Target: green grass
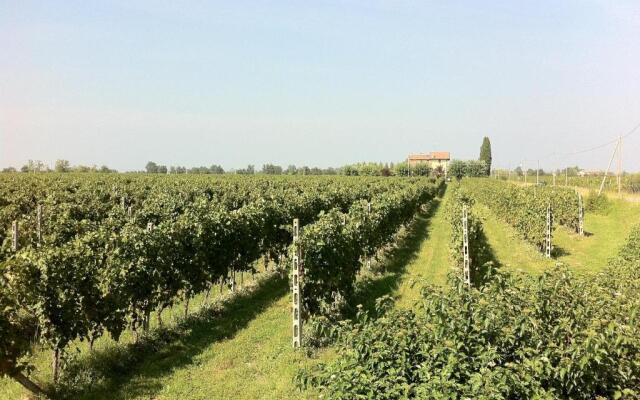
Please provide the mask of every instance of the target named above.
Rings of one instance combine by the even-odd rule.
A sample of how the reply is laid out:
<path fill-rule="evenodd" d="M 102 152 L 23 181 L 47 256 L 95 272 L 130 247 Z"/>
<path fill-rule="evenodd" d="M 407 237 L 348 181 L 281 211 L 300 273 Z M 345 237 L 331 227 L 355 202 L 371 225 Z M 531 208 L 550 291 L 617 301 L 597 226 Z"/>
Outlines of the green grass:
<path fill-rule="evenodd" d="M 450 226 L 445 216 L 444 207 L 437 199 L 431 211 L 432 216 L 420 225 L 421 237 L 417 251 L 417 255 L 406 265 L 406 272 L 402 277 L 399 287 L 395 293 L 397 307 L 410 308 L 420 299 L 420 290 L 424 282 L 440 285 L 444 285 L 451 265 L 449 244 L 450 238 Z M 446 193 L 441 203 L 448 201 Z"/>
<path fill-rule="evenodd" d="M 606 215 L 600 215 L 589 213 L 585 216 L 585 226 L 586 236 L 581 236 L 562 228 L 557 229 L 554 236 L 554 244 L 561 254 L 558 260 L 570 265 L 575 271 L 590 272 L 598 271 L 606 266 L 609 259 L 617 254 L 618 249 L 624 244 L 633 226 L 640 221 L 640 204 L 611 198 L 611 205 Z"/>
<path fill-rule="evenodd" d="M 522 240 L 512 228 L 498 219 L 489 209 L 482 205 L 476 205 L 477 211 L 482 218 L 484 227 L 489 243 L 496 258 L 505 269 L 518 270 L 530 273 L 540 273 L 559 262 L 566 264 L 573 270 L 577 272 L 596 272 L 605 267 L 609 258 L 613 257 L 626 239 L 632 227 L 640 218 L 640 204 L 619 200 L 611 200 L 611 206 L 607 215 L 598 215 L 588 212 L 585 217 L 585 230 L 588 234 L 583 237 L 562 227 L 558 227 L 555 231 L 553 241 L 555 256 L 552 260 L 547 259 L 532 246 Z"/>
<path fill-rule="evenodd" d="M 516 231 L 505 223 L 500 220 L 485 206 L 480 204 L 475 204 L 474 209 L 482 221 L 484 231 L 492 253 L 499 263 L 501 268 L 508 270 L 516 270 L 531 273 L 540 273 L 549 267 L 554 265 L 553 261 L 547 259 L 538 251 L 533 246 L 521 239 Z"/>

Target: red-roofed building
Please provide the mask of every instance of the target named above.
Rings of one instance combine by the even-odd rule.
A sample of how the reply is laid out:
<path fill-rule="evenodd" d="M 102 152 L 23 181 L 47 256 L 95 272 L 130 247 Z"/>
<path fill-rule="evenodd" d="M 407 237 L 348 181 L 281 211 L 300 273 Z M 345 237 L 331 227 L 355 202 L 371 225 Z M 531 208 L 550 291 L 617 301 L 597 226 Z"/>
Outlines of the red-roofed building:
<path fill-rule="evenodd" d="M 420 164 L 427 164 L 432 169 L 436 169 L 437 167 L 441 167 L 446 175 L 448 167 L 448 164 L 450 160 L 450 152 L 430 152 L 432 153 L 420 154 L 412 154 L 408 156 L 407 161 L 410 168 L 414 167 Z"/>

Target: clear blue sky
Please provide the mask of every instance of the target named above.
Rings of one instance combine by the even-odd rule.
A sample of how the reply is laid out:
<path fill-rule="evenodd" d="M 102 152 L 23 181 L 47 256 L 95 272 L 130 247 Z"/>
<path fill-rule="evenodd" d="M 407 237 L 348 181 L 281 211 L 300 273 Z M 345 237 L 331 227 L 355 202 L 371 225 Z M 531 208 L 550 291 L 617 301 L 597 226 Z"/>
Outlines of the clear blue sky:
<path fill-rule="evenodd" d="M 411 152 L 450 150 L 455 158 L 477 158 L 483 135 L 491 136 L 496 166 L 514 165 L 556 152 L 569 152 L 597 145 L 640 124 L 640 1 L 618 1 L 467 1 L 232 2 L 48 1 L 0 1 L 0 166 L 20 166 L 28 159 L 68 159 L 74 164 L 105 164 L 122 170 L 142 169 L 148 160 L 169 165 L 198 165 L 218 163 L 229 169 L 266 163 L 331 166 L 360 161 L 398 161 Z M 568 158 L 567 163 L 593 168 L 605 168 L 611 147 Z M 640 135 L 629 136 L 625 149 L 625 169 L 640 170 Z M 550 156 L 543 160 L 544 167 L 562 167 L 559 157 Z"/>

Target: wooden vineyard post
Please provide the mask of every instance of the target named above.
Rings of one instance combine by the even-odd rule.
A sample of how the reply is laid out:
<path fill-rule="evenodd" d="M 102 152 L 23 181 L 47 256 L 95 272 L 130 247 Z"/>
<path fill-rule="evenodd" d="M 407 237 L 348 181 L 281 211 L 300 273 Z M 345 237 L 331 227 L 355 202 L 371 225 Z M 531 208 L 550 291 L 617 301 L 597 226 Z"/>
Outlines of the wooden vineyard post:
<path fill-rule="evenodd" d="M 292 312 L 293 316 L 293 347 L 297 348 L 301 347 L 302 339 L 302 326 L 300 288 L 300 278 L 302 253 L 298 243 L 300 232 L 299 219 L 293 219 L 293 243 L 295 247 L 295 253 L 292 262 L 292 292 L 293 308 Z"/>
<path fill-rule="evenodd" d="M 580 236 L 584 236 L 584 208 L 582 196 L 579 192 L 578 194 L 579 206 L 579 214 L 578 212 L 579 220 L 579 232 Z"/>
<path fill-rule="evenodd" d="M 38 246 L 41 244 L 42 240 L 42 205 L 39 204 L 37 207 L 37 217 L 36 226 L 37 240 Z"/>
<path fill-rule="evenodd" d="M 12 224 L 12 251 L 14 251 L 14 252 L 18 250 L 19 230 L 18 224 L 17 220 L 14 220 Z"/>
<path fill-rule="evenodd" d="M 127 210 L 127 214 L 129 219 L 133 218 L 132 217 L 132 206 L 129 206 Z"/>
<path fill-rule="evenodd" d="M 547 208 L 546 221 L 546 235 L 545 246 L 546 254 L 545 254 L 547 258 L 551 258 L 551 238 L 552 220 L 551 205 L 550 207 L 550 203 Z"/>
<path fill-rule="evenodd" d="M 469 248 L 468 225 L 468 212 L 467 205 L 464 203 L 462 212 L 463 212 L 462 218 L 463 236 L 463 277 L 464 283 L 469 286 L 471 285 L 470 278 L 470 261 Z"/>

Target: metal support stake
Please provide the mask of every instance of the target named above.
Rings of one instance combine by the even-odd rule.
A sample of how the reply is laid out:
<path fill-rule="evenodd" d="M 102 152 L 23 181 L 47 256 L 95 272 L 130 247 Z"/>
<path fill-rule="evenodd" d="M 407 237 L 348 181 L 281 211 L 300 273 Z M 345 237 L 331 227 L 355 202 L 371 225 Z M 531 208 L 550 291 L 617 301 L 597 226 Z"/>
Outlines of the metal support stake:
<path fill-rule="evenodd" d="M 293 347 L 297 348 L 301 347 L 302 339 L 302 328 L 301 305 L 300 280 L 302 257 L 302 253 L 299 244 L 300 228 L 299 223 L 299 219 L 293 219 L 293 243 L 295 247 L 295 253 L 292 262 L 292 276 L 293 320 Z"/>
<path fill-rule="evenodd" d="M 546 247 L 545 245 L 546 252 L 546 256 L 547 258 L 551 258 L 551 240 L 552 218 L 551 207 L 549 203 L 547 210 L 546 223 Z"/>
<path fill-rule="evenodd" d="M 464 259 L 463 264 L 463 277 L 464 283 L 469 286 L 471 285 L 470 278 L 470 261 L 469 248 L 468 225 L 468 209 L 466 203 L 463 206 L 462 224 L 463 230 L 463 255 Z"/>
<path fill-rule="evenodd" d="M 14 252 L 18 250 L 19 230 L 18 223 L 15 219 L 12 224 L 12 251 L 14 251 Z"/>

